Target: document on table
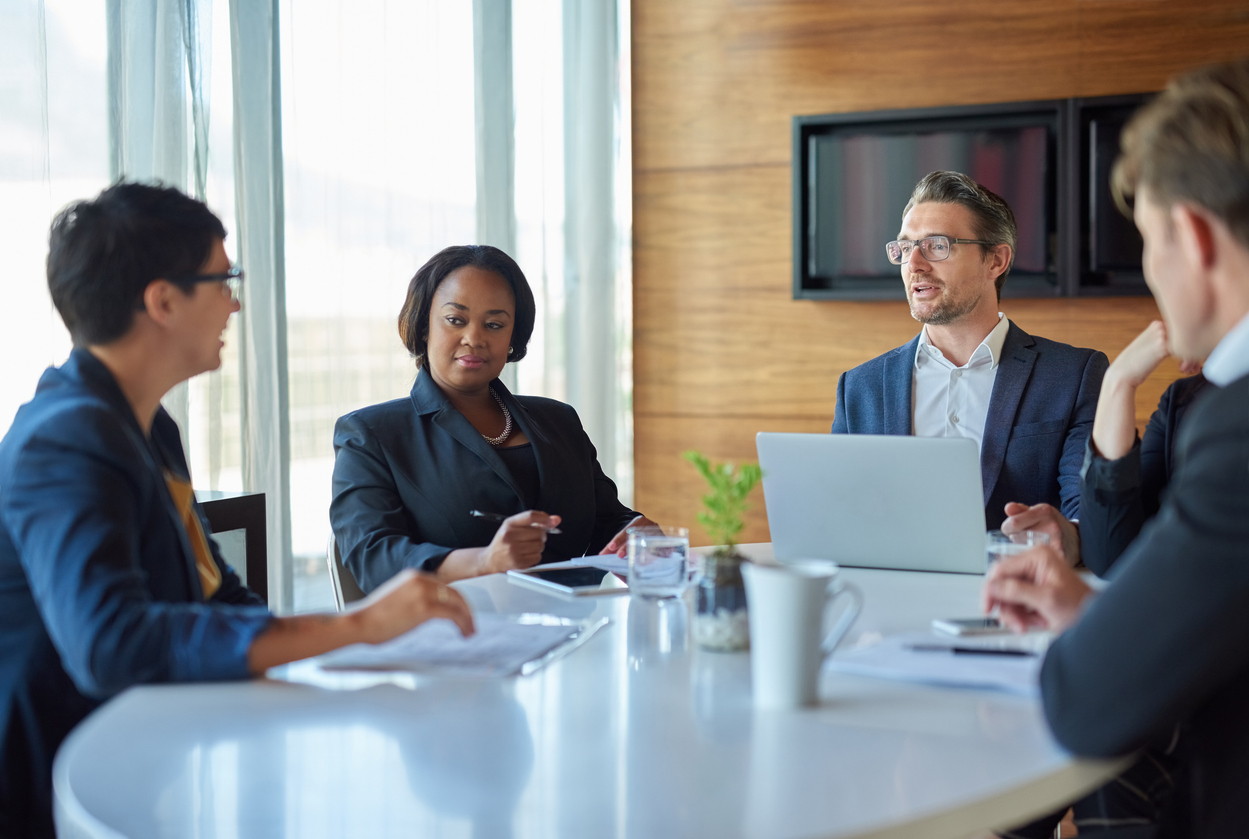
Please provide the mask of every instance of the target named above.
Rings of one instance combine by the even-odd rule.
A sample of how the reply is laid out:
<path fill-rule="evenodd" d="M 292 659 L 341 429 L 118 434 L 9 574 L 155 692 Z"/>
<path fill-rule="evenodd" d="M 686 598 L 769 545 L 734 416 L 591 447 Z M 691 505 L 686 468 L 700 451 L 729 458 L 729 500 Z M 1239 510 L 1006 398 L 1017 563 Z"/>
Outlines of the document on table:
<path fill-rule="evenodd" d="M 464 639 L 455 623 L 445 619 L 430 620 L 402 635 L 381 644 L 355 644 L 323 655 L 316 661 L 326 670 L 367 670 L 441 672 L 464 675 L 506 676 L 516 674 L 526 675 L 559 658 L 581 645 L 609 620 L 605 617 L 583 621 L 573 621 L 555 616 L 538 614 L 504 615 L 487 613 L 474 615 L 476 634 Z"/>
<path fill-rule="evenodd" d="M 544 564 L 539 567 L 543 570 L 555 570 L 569 568 L 594 567 L 623 576 L 627 576 L 628 568 L 628 558 L 621 558 L 612 553 L 607 555 L 588 555 L 565 561 Z"/>
<path fill-rule="evenodd" d="M 1039 674 L 1045 646 L 1045 638 L 1015 637 L 969 638 L 936 635 L 924 632 L 912 632 L 887 637 L 873 645 L 837 654 L 827 665 L 836 672 L 944 686 L 999 690 L 1032 697 L 1039 697 Z M 1013 650 L 1035 653 L 1030 655 L 1001 655 L 952 652 L 956 649 Z"/>

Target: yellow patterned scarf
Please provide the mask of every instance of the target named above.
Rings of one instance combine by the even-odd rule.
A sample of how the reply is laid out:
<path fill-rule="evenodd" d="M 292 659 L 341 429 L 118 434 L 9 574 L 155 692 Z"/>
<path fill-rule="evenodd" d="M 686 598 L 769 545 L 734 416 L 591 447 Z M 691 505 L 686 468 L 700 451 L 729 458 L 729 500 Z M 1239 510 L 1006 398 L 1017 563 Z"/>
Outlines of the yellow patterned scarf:
<path fill-rule="evenodd" d="M 166 470 L 164 474 L 171 495 L 174 501 L 196 558 L 196 563 L 205 600 L 209 599 L 220 588 L 222 580 L 220 571 L 213 558 L 199 518 L 194 509 L 194 493 L 191 485 Z"/>

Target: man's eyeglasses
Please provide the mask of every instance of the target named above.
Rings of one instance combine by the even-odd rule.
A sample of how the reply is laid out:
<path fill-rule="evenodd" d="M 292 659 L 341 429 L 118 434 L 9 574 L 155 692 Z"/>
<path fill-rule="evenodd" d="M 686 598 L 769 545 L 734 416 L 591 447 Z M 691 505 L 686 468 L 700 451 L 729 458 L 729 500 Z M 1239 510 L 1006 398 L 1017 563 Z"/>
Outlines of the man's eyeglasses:
<path fill-rule="evenodd" d="M 223 294 L 227 294 L 234 300 L 238 300 L 242 282 L 245 276 L 244 270 L 233 266 L 229 271 L 220 273 L 192 275 L 171 280 L 174 284 L 183 285 L 188 285 L 206 282 L 220 282 Z"/>
<path fill-rule="evenodd" d="M 924 258 L 932 262 L 943 261 L 949 258 L 951 245 L 967 243 L 991 246 L 996 243 L 980 240 L 951 238 L 941 235 L 926 237 L 918 241 L 902 240 L 897 240 L 886 243 L 886 250 L 889 261 L 894 264 L 903 264 L 908 262 L 914 249 L 917 245 Z"/>

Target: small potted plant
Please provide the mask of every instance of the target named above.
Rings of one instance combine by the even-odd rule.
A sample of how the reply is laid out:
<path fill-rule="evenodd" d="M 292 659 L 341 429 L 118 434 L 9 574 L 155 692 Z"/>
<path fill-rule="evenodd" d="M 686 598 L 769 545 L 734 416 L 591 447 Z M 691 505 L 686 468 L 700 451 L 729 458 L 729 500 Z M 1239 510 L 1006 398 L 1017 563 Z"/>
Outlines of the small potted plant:
<path fill-rule="evenodd" d="M 698 451 L 688 451 L 682 456 L 693 464 L 706 481 L 710 490 L 703 498 L 704 509 L 696 516 L 718 547 L 704 558 L 702 575 L 698 588 L 694 635 L 700 647 L 711 650 L 745 650 L 749 645 L 749 629 L 745 588 L 741 574 L 741 563 L 746 560 L 736 549 L 736 539 L 743 527 L 743 515 L 747 509 L 746 498 L 763 476 L 758 464 L 742 464 L 736 467 L 728 463 L 713 463 Z"/>

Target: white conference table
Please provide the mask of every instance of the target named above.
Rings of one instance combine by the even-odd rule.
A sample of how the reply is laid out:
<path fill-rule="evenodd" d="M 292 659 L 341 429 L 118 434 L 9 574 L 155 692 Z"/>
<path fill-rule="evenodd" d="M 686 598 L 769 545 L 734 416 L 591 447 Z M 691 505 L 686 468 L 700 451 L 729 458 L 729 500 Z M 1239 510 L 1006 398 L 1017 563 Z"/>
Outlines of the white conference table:
<path fill-rule="evenodd" d="M 751 703 L 748 655 L 699 651 L 690 639 L 688 602 L 625 597 L 560 598 L 492 576 L 457 584 L 477 612 L 545 612 L 568 617 L 607 615 L 612 622 L 574 652 L 530 676 L 493 680 L 327 674 L 294 664 L 278 680 L 133 688 L 105 705 L 76 729 L 57 755 L 54 775 L 58 829 L 66 837 L 548 837 L 850 837 L 955 839 L 1026 820 L 1100 785 L 1121 766 L 1120 762 L 1075 760 L 1052 741 L 1038 701 L 995 692 L 937 688 L 823 672 L 820 706 L 795 712 L 754 712 Z M 980 576 L 846 569 L 845 576 L 863 589 L 867 606 L 850 636 L 925 628 L 932 618 L 976 615 Z M 746 546 L 759 559 L 770 559 L 770 545 Z"/>

